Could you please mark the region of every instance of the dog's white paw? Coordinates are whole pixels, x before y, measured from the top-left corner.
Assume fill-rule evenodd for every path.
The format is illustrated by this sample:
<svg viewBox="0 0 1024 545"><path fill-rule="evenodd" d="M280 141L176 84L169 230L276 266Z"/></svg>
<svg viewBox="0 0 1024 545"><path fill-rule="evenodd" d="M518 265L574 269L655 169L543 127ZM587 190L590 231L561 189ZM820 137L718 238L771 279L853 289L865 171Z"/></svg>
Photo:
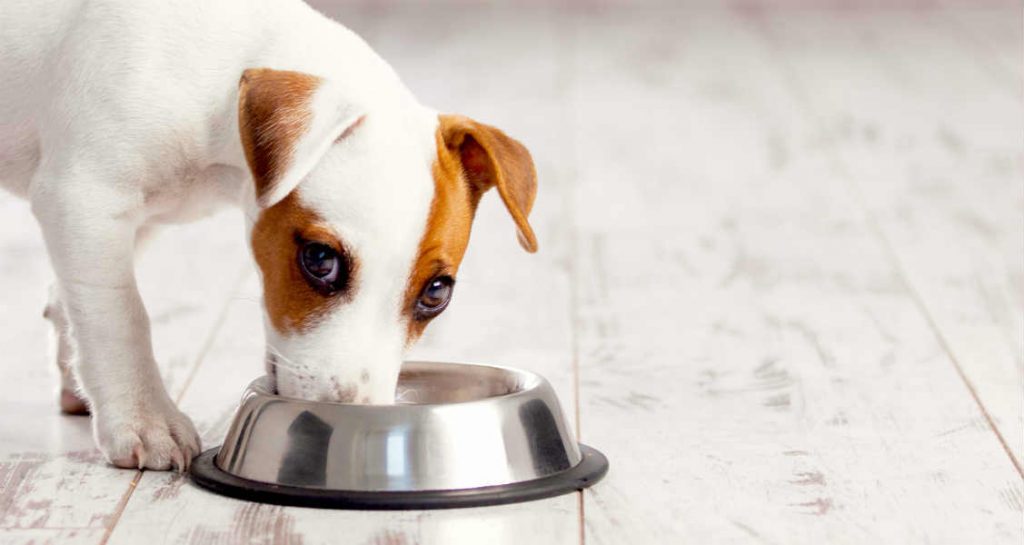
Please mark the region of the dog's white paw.
<svg viewBox="0 0 1024 545"><path fill-rule="evenodd" d="M109 462L117 467L160 470L175 469L182 473L187 469L193 457L200 453L201 445L199 436L191 420L168 401L159 405L129 410L107 407L96 411L94 418L94 431L97 444Z"/></svg>

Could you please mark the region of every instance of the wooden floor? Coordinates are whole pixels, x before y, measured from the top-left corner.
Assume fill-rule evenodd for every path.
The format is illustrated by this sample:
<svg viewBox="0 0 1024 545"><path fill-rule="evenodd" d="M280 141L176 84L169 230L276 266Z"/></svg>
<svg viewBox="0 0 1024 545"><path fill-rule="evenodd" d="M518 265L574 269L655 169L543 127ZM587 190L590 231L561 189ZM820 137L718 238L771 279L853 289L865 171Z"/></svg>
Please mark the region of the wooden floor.
<svg viewBox="0 0 1024 545"><path fill-rule="evenodd" d="M40 316L51 272L27 204L0 197L0 543L274 543L433 544L906 543L1019 545L1024 537L1024 126L1021 7L1013 1L978 9L914 2L905 9L775 9L751 1L724 8L327 8L378 48L426 103L490 121L525 141L537 159L541 188L535 215L542 251L534 257L518 251L511 224L492 195L482 208L453 305L414 352L419 357L501 363L538 371L552 380L583 441L604 450L613 465L607 480L585 493L511 506L435 512L332 512L245 503L208 494L175 474L118 470L105 465L91 443L87 419L57 414L55 370L46 353L47 324ZM204 222L171 230L142 258L140 275L166 384L212 446L219 442L243 386L261 371L262 339L257 279L249 265L240 215L227 212Z"/></svg>

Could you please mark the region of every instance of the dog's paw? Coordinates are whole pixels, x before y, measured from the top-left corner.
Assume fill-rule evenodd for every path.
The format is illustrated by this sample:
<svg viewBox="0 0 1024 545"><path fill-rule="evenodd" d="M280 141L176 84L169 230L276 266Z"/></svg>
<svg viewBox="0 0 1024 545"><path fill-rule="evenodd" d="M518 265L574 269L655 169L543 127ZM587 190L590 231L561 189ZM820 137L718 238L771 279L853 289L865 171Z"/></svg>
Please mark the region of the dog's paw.
<svg viewBox="0 0 1024 545"><path fill-rule="evenodd" d="M181 472L186 471L194 456L200 453L201 445L198 433L189 418L181 412L169 401L158 409L152 406L132 411L120 410L99 410L94 418L94 431L97 444L109 462L116 467L161 470L175 469Z"/></svg>

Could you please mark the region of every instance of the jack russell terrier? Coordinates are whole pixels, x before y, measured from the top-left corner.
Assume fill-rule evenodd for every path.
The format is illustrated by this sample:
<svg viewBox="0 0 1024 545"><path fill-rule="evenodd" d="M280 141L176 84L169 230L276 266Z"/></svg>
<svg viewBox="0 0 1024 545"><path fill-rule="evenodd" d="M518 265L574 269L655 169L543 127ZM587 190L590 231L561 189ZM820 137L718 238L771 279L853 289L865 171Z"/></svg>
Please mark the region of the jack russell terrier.
<svg viewBox="0 0 1024 545"><path fill-rule="evenodd" d="M92 412L95 443L111 463L120 467L184 470L200 449L199 435L165 390L153 355L148 318L136 286L132 257L157 225L195 220L223 204L236 203L245 211L252 252L262 276L269 374L275 378L279 394L307 399L376 404L392 403L403 353L448 304L478 202L494 186L515 223L520 244L531 253L538 247L527 218L536 194L536 173L528 150L496 128L456 115L441 115L419 103L387 64L358 36L298 0L4 0L0 12L0 186L29 200L42 230L57 280L44 314L54 323L62 372L61 407L67 412Z"/></svg>

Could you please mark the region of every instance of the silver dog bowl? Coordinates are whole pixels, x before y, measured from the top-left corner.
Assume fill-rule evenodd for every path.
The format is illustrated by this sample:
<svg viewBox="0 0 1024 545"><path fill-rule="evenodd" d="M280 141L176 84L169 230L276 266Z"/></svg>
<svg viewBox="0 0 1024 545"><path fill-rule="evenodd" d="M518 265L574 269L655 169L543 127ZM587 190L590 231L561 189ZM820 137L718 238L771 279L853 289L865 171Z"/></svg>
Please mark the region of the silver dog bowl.
<svg viewBox="0 0 1024 545"><path fill-rule="evenodd" d="M396 405L359 405L301 400L274 395L266 376L252 382L245 393L223 446L203 452L192 464L191 473L196 484L218 493L249 500L289 505L362 509L423 509L501 504L548 497L587 487L601 479L608 470L608 461L600 452L575 442L550 384L538 375L519 370L483 365L419 362L407 362L400 373Z"/></svg>

